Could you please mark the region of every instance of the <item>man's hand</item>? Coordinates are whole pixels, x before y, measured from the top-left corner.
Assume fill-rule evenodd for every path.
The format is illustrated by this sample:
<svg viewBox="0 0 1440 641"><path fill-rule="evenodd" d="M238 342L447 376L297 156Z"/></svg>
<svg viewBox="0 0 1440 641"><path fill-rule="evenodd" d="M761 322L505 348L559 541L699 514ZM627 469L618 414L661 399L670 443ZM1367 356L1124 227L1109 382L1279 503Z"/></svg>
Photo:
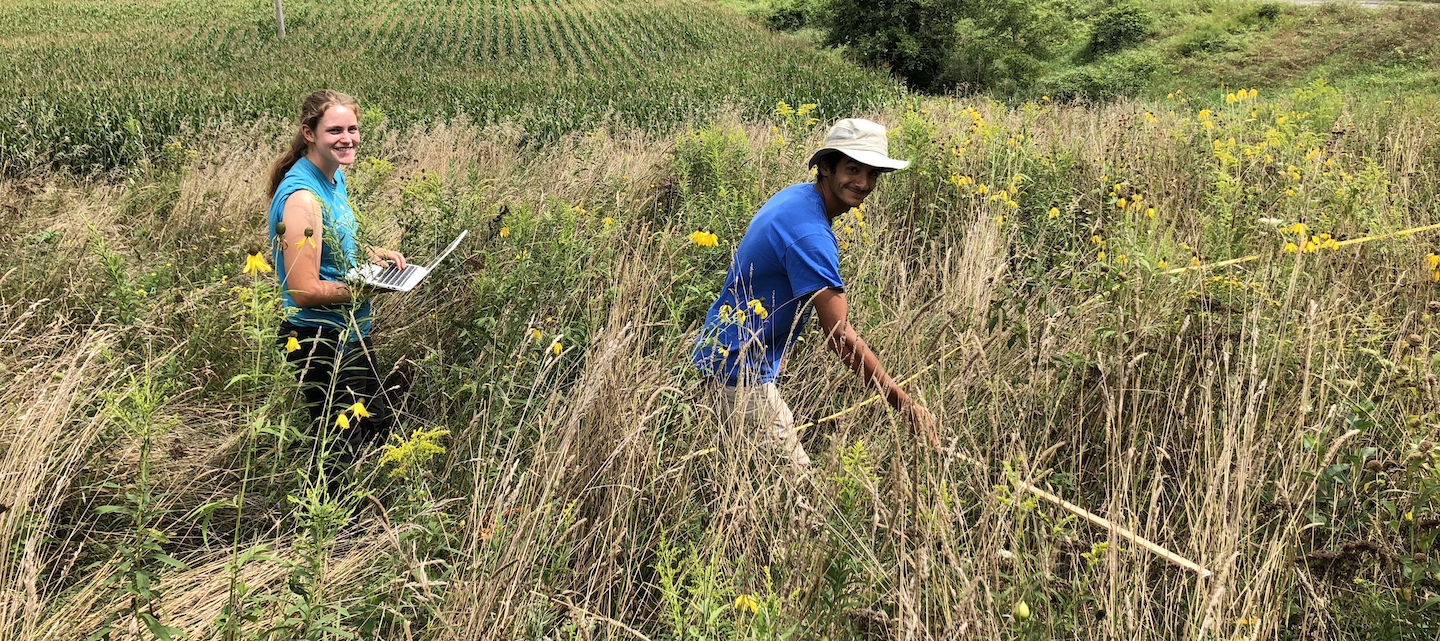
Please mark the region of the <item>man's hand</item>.
<svg viewBox="0 0 1440 641"><path fill-rule="evenodd" d="M926 439L932 447L938 449L941 444L936 431L937 419L932 413L912 400L903 411L904 416L918 435Z"/></svg>

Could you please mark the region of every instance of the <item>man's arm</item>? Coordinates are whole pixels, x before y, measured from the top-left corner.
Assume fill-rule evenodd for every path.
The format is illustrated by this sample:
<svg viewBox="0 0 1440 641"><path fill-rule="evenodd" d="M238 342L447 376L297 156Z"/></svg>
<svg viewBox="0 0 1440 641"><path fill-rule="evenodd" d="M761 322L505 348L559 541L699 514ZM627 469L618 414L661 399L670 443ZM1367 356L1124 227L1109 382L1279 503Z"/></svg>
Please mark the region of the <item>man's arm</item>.
<svg viewBox="0 0 1440 641"><path fill-rule="evenodd" d="M913 400L887 373L877 357L848 321L848 302L843 291L831 287L816 292L811 299L821 328L827 338L827 342L840 358L842 362L866 383L884 393L887 401L892 407L904 413L907 419L935 445L939 443L934 431L934 418L932 414Z"/></svg>

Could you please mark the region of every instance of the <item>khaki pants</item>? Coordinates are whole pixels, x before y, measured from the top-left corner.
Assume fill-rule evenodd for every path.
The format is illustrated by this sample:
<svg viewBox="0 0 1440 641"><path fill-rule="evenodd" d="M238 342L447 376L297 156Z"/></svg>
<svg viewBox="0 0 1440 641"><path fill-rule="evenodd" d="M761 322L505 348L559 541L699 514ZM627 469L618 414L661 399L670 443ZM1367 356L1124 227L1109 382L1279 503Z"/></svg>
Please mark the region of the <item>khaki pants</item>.
<svg viewBox="0 0 1440 641"><path fill-rule="evenodd" d="M796 467L807 470L811 462L799 440L795 427L794 415L779 393L777 384L771 382L750 386L733 386L717 384L717 409L730 428L740 430L740 435L757 434L761 436L762 444L773 446L785 454Z"/></svg>

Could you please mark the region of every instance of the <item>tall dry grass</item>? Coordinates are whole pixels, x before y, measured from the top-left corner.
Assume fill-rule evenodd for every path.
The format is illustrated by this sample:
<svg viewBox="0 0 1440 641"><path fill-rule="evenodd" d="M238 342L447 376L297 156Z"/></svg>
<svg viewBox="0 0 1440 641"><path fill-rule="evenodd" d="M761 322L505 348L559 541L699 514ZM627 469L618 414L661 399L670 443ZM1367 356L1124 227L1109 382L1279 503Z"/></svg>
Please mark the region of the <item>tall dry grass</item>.
<svg viewBox="0 0 1440 641"><path fill-rule="evenodd" d="M414 360L421 376L403 428L448 429L444 454L395 478L369 460L357 482L376 496L344 499L345 526L319 541L304 526L304 456L255 426L296 420L286 378L232 378L280 371L270 345L245 333L244 300L265 289L237 272L247 246L264 244L260 173L276 149L257 127L189 143L194 157L115 186L65 179L4 186L3 203L21 213L4 228L5 249L26 259L5 275L0 488L0 630L20 639L81 639L113 619L116 639L147 635L113 585L112 545L129 534L95 508L117 502L140 464L138 447L103 408L141 374L171 382L160 413L171 426L153 455L168 551L188 568L157 567L160 619L196 638L223 638L220 618L242 584L253 612L239 636L259 638L305 595L341 609L337 629L392 639L635 638L1352 638L1435 625L1424 603L1437 591L1431 561L1433 461L1419 441L1434 438L1433 289L1422 266L1431 238L1409 237L1296 257L1275 253L1277 235L1252 219L1303 211L1268 199L1275 175L1260 171L1240 216L1223 223L1210 136L1190 112L1129 103L1095 109L936 102L880 114L917 167L886 178L861 221L847 214L844 259L854 321L894 374L927 370L912 387L940 419L944 448L927 449L885 408L870 404L805 430L816 470L799 483L772 452L721 425L688 361L689 343L749 213L780 186L804 179L803 160L824 130L791 122L718 121L663 136L603 130L524 152L519 131L456 123L424 130L366 132L373 163L351 173L375 236L423 257L459 226L478 230L442 281L378 303L380 353ZM1431 221L1434 130L1420 114L1382 113L1342 103L1334 135L1319 138L1345 172L1383 175L1366 206L1304 205L1311 225L1354 235ZM807 421L839 413L869 396L811 335L790 361L782 392ZM1039 485L1214 571L1202 579L1019 490L1017 481ZM1241 244L1268 257L1228 271L1163 274L1157 260L1185 264L1180 242L1214 261ZM1132 182L1162 213L1152 221L1105 203L1114 176ZM996 187L1021 172L1018 210L947 182L953 172ZM717 230L726 246L710 252L683 240L697 226ZM318 558L321 572L296 584L296 568ZM1110 238L1110 258L1098 261L1091 235ZM120 281L103 267L107 250L122 265ZM1024 621L1010 614L1022 599L1034 614Z"/></svg>

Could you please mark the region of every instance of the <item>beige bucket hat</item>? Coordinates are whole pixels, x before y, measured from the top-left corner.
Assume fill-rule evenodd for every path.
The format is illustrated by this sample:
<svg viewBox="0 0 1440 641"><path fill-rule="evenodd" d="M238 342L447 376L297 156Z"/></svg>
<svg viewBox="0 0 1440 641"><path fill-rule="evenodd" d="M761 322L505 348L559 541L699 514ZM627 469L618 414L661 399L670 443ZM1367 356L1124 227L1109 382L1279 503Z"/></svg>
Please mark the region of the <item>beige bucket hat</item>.
<svg viewBox="0 0 1440 641"><path fill-rule="evenodd" d="M910 165L909 161L893 159L888 156L888 137L884 126L869 120L853 118L839 120L828 132L825 141L825 145L811 156L807 166L812 167L816 165L821 157L831 152L840 152L859 163L889 171L904 169Z"/></svg>

